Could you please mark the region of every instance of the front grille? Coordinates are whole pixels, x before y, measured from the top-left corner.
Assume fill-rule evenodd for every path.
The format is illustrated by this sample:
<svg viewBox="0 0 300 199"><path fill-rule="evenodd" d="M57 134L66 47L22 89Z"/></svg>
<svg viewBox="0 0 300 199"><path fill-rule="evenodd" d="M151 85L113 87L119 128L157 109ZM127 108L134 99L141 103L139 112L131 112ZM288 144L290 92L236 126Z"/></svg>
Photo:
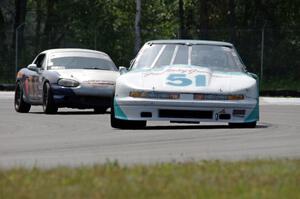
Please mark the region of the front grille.
<svg viewBox="0 0 300 199"><path fill-rule="evenodd" d="M208 111L192 110L174 110L162 109L160 110L159 111L159 117L164 118L187 118L204 119L212 119L213 117L213 113L212 111Z"/></svg>
<svg viewBox="0 0 300 199"><path fill-rule="evenodd" d="M232 117L231 116L230 114L220 114L219 117L219 119L224 120L228 120Z"/></svg>
<svg viewBox="0 0 300 199"><path fill-rule="evenodd" d="M246 110L240 109L234 109L233 112L233 116L238 117L244 117L246 112Z"/></svg>
<svg viewBox="0 0 300 199"><path fill-rule="evenodd" d="M58 104L56 104L60 107L68 107L85 108L104 107L109 107L111 104L112 99L107 97L86 96L85 96L65 96L63 101Z"/></svg>
<svg viewBox="0 0 300 199"><path fill-rule="evenodd" d="M147 118L151 118L152 117L152 113L150 112L141 112L140 116L141 114L141 117Z"/></svg>

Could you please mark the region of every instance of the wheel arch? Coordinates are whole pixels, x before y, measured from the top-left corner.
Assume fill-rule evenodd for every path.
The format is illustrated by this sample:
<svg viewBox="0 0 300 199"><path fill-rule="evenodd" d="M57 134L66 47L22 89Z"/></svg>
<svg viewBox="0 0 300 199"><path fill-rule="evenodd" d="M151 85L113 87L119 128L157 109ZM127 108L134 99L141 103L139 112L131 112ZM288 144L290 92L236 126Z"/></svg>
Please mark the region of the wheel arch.
<svg viewBox="0 0 300 199"><path fill-rule="evenodd" d="M51 84L49 80L47 79L46 78L43 82L43 91L44 89L46 84L48 83L50 85L50 89L52 89L51 86Z"/></svg>

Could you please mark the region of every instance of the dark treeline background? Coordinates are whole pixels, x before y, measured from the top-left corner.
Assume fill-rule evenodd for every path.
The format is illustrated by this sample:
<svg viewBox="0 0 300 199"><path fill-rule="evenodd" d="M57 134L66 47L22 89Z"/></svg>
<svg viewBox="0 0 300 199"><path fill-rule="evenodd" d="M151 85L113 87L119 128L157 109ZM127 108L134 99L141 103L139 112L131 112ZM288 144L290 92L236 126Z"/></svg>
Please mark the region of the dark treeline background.
<svg viewBox="0 0 300 199"><path fill-rule="evenodd" d="M140 39L142 43L154 39L201 39L227 41L233 43L238 50L249 71L253 72L263 77L263 86L268 89L294 89L299 90L300 66L300 0L174 0L32 0L0 0L0 83L14 82L16 69L26 66L41 51L52 48L70 47L96 49L108 53L117 65L128 66L130 61L135 55L136 39L136 2L141 1ZM16 51L16 40L18 46Z"/></svg>

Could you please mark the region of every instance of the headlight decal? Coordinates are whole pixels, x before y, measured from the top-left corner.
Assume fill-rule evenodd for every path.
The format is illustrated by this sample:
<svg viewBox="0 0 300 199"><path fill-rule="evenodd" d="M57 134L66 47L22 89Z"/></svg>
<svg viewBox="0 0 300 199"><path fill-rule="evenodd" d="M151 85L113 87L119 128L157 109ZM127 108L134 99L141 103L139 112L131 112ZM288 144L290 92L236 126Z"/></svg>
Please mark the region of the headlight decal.
<svg viewBox="0 0 300 199"><path fill-rule="evenodd" d="M159 92L147 91L130 91L129 94L130 97L138 98L142 98L157 99L178 99L180 98L180 94L178 93Z"/></svg>
<svg viewBox="0 0 300 199"><path fill-rule="evenodd" d="M75 87L79 86L79 82L75 81L77 80L67 79L59 79L57 83L58 83L58 85L66 87Z"/></svg>
<svg viewBox="0 0 300 199"><path fill-rule="evenodd" d="M130 97L137 98L157 99L171 99L173 100L180 99L181 94L179 93L160 92L148 91L130 91L129 94ZM193 94L192 93L194 101L195 100L207 100L211 101L216 100L243 100L245 99L244 95L240 94L230 95L222 94L224 95L216 94L210 94L197 93Z"/></svg>
<svg viewBox="0 0 300 199"><path fill-rule="evenodd" d="M194 94L194 100L244 100L245 96L240 94L232 95L227 95L223 94L225 95L215 94L202 94L198 93L200 94Z"/></svg>

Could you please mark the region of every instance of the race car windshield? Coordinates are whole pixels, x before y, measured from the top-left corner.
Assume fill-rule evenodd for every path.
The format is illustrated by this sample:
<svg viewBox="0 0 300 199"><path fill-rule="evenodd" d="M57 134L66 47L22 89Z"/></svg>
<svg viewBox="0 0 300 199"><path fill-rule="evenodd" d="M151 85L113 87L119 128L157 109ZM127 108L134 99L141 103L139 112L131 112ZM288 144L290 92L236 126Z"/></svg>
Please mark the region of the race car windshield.
<svg viewBox="0 0 300 199"><path fill-rule="evenodd" d="M117 70L113 62L110 60L106 58L102 58L85 56L73 56L67 55L63 56L55 54L50 59L48 65L48 69L86 69L107 70Z"/></svg>
<svg viewBox="0 0 300 199"><path fill-rule="evenodd" d="M147 45L142 49L137 58L132 68L134 69L143 68L155 68L167 66L178 65L186 65L204 67L212 69L210 70L220 71L241 72L243 69L243 65L239 57L234 49L226 46L208 45L199 45L169 44L154 44L150 45Z"/></svg>

